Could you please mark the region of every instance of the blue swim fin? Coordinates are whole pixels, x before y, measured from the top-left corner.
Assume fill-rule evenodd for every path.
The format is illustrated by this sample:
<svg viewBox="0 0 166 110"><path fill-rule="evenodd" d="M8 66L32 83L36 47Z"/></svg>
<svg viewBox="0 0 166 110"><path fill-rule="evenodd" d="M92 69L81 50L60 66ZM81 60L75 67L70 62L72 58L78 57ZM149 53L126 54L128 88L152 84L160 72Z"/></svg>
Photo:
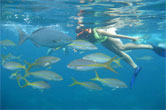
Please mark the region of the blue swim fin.
<svg viewBox="0 0 166 110"><path fill-rule="evenodd" d="M130 82L130 88L132 88L135 80L140 71L141 71L142 67L137 67L134 72L134 73Z"/></svg>
<svg viewBox="0 0 166 110"><path fill-rule="evenodd" d="M166 49L164 49L164 48L153 45L152 44L154 52L159 55L163 57L166 57Z"/></svg>

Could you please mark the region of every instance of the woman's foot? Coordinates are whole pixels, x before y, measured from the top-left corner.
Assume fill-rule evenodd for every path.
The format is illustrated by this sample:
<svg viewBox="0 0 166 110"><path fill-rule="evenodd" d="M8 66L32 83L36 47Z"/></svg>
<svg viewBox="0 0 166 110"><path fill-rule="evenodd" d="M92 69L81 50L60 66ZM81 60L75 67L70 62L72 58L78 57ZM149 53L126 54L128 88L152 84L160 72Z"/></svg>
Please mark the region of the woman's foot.
<svg viewBox="0 0 166 110"><path fill-rule="evenodd" d="M151 44L153 48L153 51L157 54L163 57L166 57L166 49L158 46L152 45L154 44Z"/></svg>
<svg viewBox="0 0 166 110"><path fill-rule="evenodd" d="M135 67L134 73L130 82L130 88L132 88L135 80L140 71L141 71L142 67L137 67L136 69Z"/></svg>

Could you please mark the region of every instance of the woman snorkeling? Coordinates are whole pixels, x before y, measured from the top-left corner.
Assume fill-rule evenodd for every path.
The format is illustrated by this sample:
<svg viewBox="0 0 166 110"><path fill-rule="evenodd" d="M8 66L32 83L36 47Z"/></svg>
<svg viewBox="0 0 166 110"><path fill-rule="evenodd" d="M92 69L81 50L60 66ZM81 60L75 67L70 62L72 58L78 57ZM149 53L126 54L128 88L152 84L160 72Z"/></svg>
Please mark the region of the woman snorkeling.
<svg viewBox="0 0 166 110"><path fill-rule="evenodd" d="M120 57L123 57L123 60L127 63L134 69L134 73L130 83L130 87L132 88L134 81L140 71L141 71L142 67L138 66L128 54L123 51L129 50L140 49L147 49L152 50L159 55L165 57L166 55L166 49L156 46L155 46L151 44L140 44L130 43L122 44L124 43L120 40L123 39L128 39L134 41L140 40L139 39L139 37L132 37L124 35L117 34L116 32L116 28L103 29L99 28L93 28L95 29L90 28L86 28L86 29L80 26L76 28L77 38L77 39L81 39L89 41L93 43L100 43L106 48L114 53Z"/></svg>

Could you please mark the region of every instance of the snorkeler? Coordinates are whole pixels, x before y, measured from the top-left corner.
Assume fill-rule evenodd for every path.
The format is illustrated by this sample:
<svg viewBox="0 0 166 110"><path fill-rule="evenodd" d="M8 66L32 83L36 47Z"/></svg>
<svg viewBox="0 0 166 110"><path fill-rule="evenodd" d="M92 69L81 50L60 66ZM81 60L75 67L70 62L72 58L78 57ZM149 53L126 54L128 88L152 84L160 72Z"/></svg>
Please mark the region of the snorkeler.
<svg viewBox="0 0 166 110"><path fill-rule="evenodd" d="M133 37L122 35L116 33L116 28L103 29L95 28L94 29L88 28L84 29L82 26L78 26L76 30L77 35L77 39L80 39L87 40L93 43L101 43L103 46L117 55L121 57L123 57L124 61L128 63L134 70L134 73L132 78L130 82L130 88L134 87L133 86L134 81L139 73L141 71L142 67L139 67L132 59L128 54L123 51L129 50L140 49L148 49L152 50L156 53L161 56L166 57L166 49L156 46L149 44L139 44L131 43L123 44L123 42L119 39L128 39L134 41L136 41L140 39L139 37Z"/></svg>

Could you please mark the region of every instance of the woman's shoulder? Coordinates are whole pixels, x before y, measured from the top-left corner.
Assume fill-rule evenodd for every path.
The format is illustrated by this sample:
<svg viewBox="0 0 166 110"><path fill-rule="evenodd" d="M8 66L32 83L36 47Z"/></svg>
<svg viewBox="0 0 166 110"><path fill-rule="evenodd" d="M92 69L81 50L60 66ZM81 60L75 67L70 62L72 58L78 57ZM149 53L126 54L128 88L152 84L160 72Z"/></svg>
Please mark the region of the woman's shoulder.
<svg viewBox="0 0 166 110"><path fill-rule="evenodd" d="M96 32L100 33L104 33L107 32L113 34L117 34L116 31L118 29L114 28L96 28L96 30L95 28Z"/></svg>

